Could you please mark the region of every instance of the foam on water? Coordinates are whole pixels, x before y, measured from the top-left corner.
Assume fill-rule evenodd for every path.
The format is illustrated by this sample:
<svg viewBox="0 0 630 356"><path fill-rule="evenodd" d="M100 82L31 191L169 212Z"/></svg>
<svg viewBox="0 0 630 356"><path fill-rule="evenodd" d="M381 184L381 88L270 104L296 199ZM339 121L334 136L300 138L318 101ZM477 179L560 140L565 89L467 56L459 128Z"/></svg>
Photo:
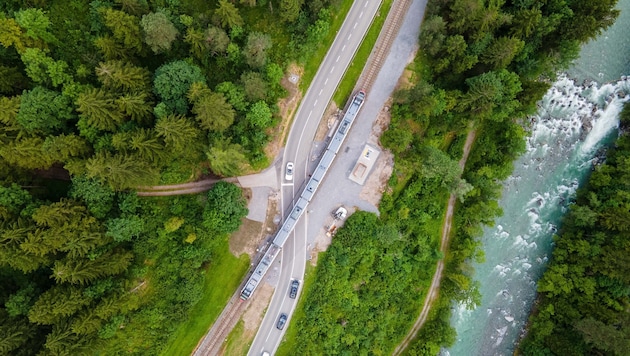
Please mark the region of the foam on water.
<svg viewBox="0 0 630 356"><path fill-rule="evenodd" d="M538 114L530 118L532 123L530 136L527 140L525 154L516 161L513 175L504 182L503 197L499 203L505 214L496 220L496 227L486 229L482 241L486 256L486 263L475 266L482 295L482 306L471 311L459 305L453 317L453 324L458 334L458 339L454 346L447 351L451 355L511 355L516 341L524 326L535 295L536 282L542 273L550 255L553 235L557 229L560 219L578 188L580 182L592 167L594 157L605 138L614 132L623 102L627 101L630 85L629 78L624 78L618 82L599 86L591 81L577 86L575 81L562 75L540 102Z"/></svg>

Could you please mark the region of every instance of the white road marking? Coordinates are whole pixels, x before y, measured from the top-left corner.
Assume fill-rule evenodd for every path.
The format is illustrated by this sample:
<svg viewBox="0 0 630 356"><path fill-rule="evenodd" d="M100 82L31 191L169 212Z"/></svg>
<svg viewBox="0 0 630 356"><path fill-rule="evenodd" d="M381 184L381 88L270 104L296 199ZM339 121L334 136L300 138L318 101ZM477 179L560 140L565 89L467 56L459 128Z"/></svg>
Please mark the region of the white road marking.
<svg viewBox="0 0 630 356"><path fill-rule="evenodd" d="M315 107L317 104L318 100L315 100L314 105Z"/></svg>
<svg viewBox="0 0 630 356"><path fill-rule="evenodd" d="M364 5L364 8L368 5L369 1L366 1Z"/></svg>
<svg viewBox="0 0 630 356"><path fill-rule="evenodd" d="M362 11L359 16L359 18L361 18L363 14L363 11Z"/></svg>
<svg viewBox="0 0 630 356"><path fill-rule="evenodd" d="M307 118L307 120L310 119L310 118L312 114L312 109L310 113L309 111L309 114Z"/></svg>
<svg viewBox="0 0 630 356"><path fill-rule="evenodd" d="M338 56L336 60L336 62L338 62L340 58L340 56Z"/></svg>
<svg viewBox="0 0 630 356"><path fill-rule="evenodd" d="M330 73L332 73L335 67L332 67Z"/></svg>
<svg viewBox="0 0 630 356"><path fill-rule="evenodd" d="M346 46L345 44L342 49L342 52L345 50Z"/></svg>
<svg viewBox="0 0 630 356"><path fill-rule="evenodd" d="M352 34L349 34L348 38L346 39L349 40L350 40Z"/></svg>
<svg viewBox="0 0 630 356"><path fill-rule="evenodd" d="M321 95L323 91L323 89L320 89L320 91L318 95Z"/></svg>
<svg viewBox="0 0 630 356"><path fill-rule="evenodd" d="M327 84L329 79L327 77L324 84L325 86Z"/></svg>
<svg viewBox="0 0 630 356"><path fill-rule="evenodd" d="M354 25L353 29L357 29L356 28L358 24L358 23L357 21Z"/></svg>
<svg viewBox="0 0 630 356"><path fill-rule="evenodd" d="M285 186L292 186L295 184L293 183L283 183L280 185Z"/></svg>

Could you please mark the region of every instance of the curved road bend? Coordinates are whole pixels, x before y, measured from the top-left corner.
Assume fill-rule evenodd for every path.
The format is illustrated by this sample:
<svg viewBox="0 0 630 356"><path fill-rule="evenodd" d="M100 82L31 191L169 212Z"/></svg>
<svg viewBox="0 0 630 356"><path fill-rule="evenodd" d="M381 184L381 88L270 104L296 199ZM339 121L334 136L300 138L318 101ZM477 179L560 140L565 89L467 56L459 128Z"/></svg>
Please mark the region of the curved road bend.
<svg viewBox="0 0 630 356"><path fill-rule="evenodd" d="M290 210L296 197L301 191L306 180L311 147L319 123L335 91L379 8L381 0L363 0L354 2L344 22L303 99L296 113L287 141L280 177L282 187L281 192L281 211L285 213ZM274 353L285 333L275 327L280 313L286 313L290 318L297 300L288 298L289 283L293 279L303 280L305 270L307 245L306 241L307 233L306 224L307 214L296 223L294 231L284 246L281 254L274 263L280 270L279 280L270 304L256 336L247 355L259 355L264 351ZM284 168L287 162L294 162L294 176L291 182L285 180Z"/></svg>

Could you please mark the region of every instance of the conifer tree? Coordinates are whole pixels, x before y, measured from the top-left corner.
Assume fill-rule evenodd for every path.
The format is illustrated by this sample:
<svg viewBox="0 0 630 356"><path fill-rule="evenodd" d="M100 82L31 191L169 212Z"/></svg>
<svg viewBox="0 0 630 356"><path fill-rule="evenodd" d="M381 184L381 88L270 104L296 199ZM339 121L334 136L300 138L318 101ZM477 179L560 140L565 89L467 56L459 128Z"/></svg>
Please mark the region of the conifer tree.
<svg viewBox="0 0 630 356"><path fill-rule="evenodd" d="M50 325L58 323L63 318L73 315L85 306L91 303L90 299L83 295L82 289L74 286L57 285L42 293L31 308L28 315L30 321L42 325Z"/></svg>
<svg viewBox="0 0 630 356"><path fill-rule="evenodd" d="M57 136L47 136L41 148L49 155L51 160L57 162L65 162L72 157L79 157L89 152L90 148L84 138L82 138L73 134L66 135L62 134Z"/></svg>
<svg viewBox="0 0 630 356"><path fill-rule="evenodd" d="M188 43L190 46L190 51L194 57L200 60L204 59L204 54L206 50L206 37L202 31L198 29L192 28L194 27L189 27L184 38L184 42Z"/></svg>
<svg viewBox="0 0 630 356"><path fill-rule="evenodd" d="M138 16L143 15L149 12L149 7L146 0L115 0L115 2L121 6L121 10L132 15Z"/></svg>
<svg viewBox="0 0 630 356"><path fill-rule="evenodd" d="M35 327L31 324L29 324L27 319L23 318L10 318L4 310L0 308L0 354L5 355L17 354L21 348L22 352L25 348L25 343L31 338L35 336Z"/></svg>
<svg viewBox="0 0 630 356"><path fill-rule="evenodd" d="M106 36L99 37L94 40L94 44L102 53L104 57L108 60L112 60L127 59L128 55L123 45L118 43L110 36L104 35Z"/></svg>
<svg viewBox="0 0 630 356"><path fill-rule="evenodd" d="M123 45L126 49L131 50L135 53L140 53L142 50L142 32L139 23L138 17L126 13L122 11L111 9L113 8L101 8L100 12L103 17L105 25L111 30L114 39L119 43Z"/></svg>
<svg viewBox="0 0 630 356"><path fill-rule="evenodd" d="M155 183L158 178L158 173L152 165L131 155L119 154L112 155L110 152L99 152L87 161L86 166L87 177L95 178L110 185L115 190L120 190L132 188L142 185L150 185Z"/></svg>
<svg viewBox="0 0 630 356"><path fill-rule="evenodd" d="M0 93L7 94L14 94L21 91L26 88L27 84L27 80L22 74L20 70L16 67L12 67L0 65Z"/></svg>
<svg viewBox="0 0 630 356"><path fill-rule="evenodd" d="M139 123L145 123L151 119L153 111L153 106L148 94L141 92L139 93L131 93L123 95L120 98L116 99L116 103L121 111L122 112L133 120Z"/></svg>
<svg viewBox="0 0 630 356"><path fill-rule="evenodd" d="M122 123L124 118L112 96L103 90L92 88L80 94L76 101L77 109L87 120L90 125L101 130L114 131L118 125Z"/></svg>
<svg viewBox="0 0 630 356"><path fill-rule="evenodd" d="M169 115L169 116L159 119L155 126L155 130L158 136L163 138L168 148L176 151L180 151L186 148L190 142L195 142L200 135L200 132L190 120L180 115Z"/></svg>
<svg viewBox="0 0 630 356"><path fill-rule="evenodd" d="M195 117L204 130L222 132L232 125L236 114L231 104L228 103L224 95L219 93L215 93L211 91L203 83L194 83L189 92L189 97L193 104L192 112L196 115Z"/></svg>
<svg viewBox="0 0 630 356"><path fill-rule="evenodd" d="M137 152L139 156L150 162L158 162L166 156L163 143L159 141L155 131L144 129L140 129L133 132L131 136L130 147Z"/></svg>
<svg viewBox="0 0 630 356"><path fill-rule="evenodd" d="M207 157L211 168L214 173L220 176L227 177L239 175L247 165L247 159L243 153L243 149L239 144L219 143L212 146L207 153Z"/></svg>
<svg viewBox="0 0 630 356"><path fill-rule="evenodd" d="M219 0L218 8L216 9L215 13L221 26L225 28L230 28L243 25L243 20L239 13L238 9L231 3L227 0Z"/></svg>
<svg viewBox="0 0 630 356"><path fill-rule="evenodd" d="M99 80L106 88L118 90L122 89L126 91L144 91L150 89L150 77L151 73L145 68L135 66L130 63L122 61L112 61L108 61L99 63L95 70Z"/></svg>
<svg viewBox="0 0 630 356"><path fill-rule="evenodd" d="M108 252L95 259L83 258L67 258L55 261L52 271L53 273L52 277L59 283L67 283L84 285L98 278L118 274L125 271L131 262L133 255L131 252L120 252L116 253Z"/></svg>
<svg viewBox="0 0 630 356"><path fill-rule="evenodd" d="M54 162L49 154L42 149L43 141L40 137L28 137L18 140L12 141L7 144L0 147L0 156L6 160L10 164L27 169L48 169Z"/></svg>

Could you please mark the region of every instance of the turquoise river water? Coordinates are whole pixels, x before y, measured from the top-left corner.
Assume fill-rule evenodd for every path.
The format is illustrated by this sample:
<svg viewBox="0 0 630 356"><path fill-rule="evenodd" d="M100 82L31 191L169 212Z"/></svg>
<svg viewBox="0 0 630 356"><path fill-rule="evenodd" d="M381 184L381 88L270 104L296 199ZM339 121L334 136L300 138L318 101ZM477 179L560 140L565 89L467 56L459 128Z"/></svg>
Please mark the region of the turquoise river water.
<svg viewBox="0 0 630 356"><path fill-rule="evenodd" d="M458 333L456 344L441 354L453 356L492 355L511 355L522 332L535 297L536 283L543 272L552 250L552 237L576 190L586 177L602 148L613 140L617 133L618 115L624 102L630 98L630 65L630 0L620 0L618 4L621 14L616 23L596 40L583 46L579 59L569 71L561 76L540 102L538 114L530 119L534 122L525 154L514 162L514 173L503 183L503 195L500 204L504 212L503 216L497 219L494 227L485 229L482 240L487 262L474 265L482 296L482 304L474 310L466 310L465 306L455 305L451 323Z"/></svg>

